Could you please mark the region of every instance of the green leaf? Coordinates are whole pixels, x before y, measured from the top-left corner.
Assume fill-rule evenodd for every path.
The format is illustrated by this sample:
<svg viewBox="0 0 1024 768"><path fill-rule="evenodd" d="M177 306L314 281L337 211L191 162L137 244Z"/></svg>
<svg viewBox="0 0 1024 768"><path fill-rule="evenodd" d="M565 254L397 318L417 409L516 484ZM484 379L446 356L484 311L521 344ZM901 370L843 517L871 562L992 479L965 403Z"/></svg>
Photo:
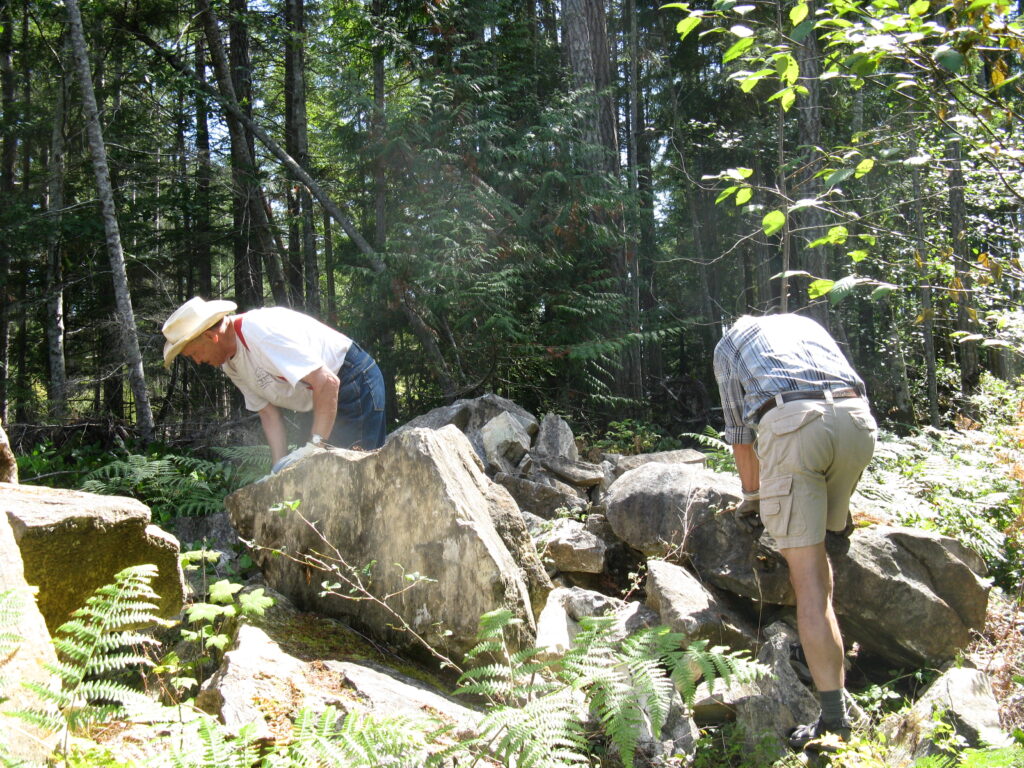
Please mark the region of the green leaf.
<svg viewBox="0 0 1024 768"><path fill-rule="evenodd" d="M799 65L795 58L789 53L777 55L774 60L776 71L783 82L787 85L793 85L799 80Z"/></svg>
<svg viewBox="0 0 1024 768"><path fill-rule="evenodd" d="M780 103L784 112L787 112L795 102L796 94L792 89L787 89L782 95Z"/></svg>
<svg viewBox="0 0 1024 768"><path fill-rule="evenodd" d="M908 11L909 15L914 18L920 17L926 13L930 5L929 0L917 0L909 6ZM987 2L987 0L978 0L982 2Z"/></svg>
<svg viewBox="0 0 1024 768"><path fill-rule="evenodd" d="M679 36L680 40L685 39L694 29L698 27L702 19L698 13L693 14L677 23L676 27L676 31Z"/></svg>
<svg viewBox="0 0 1024 768"><path fill-rule="evenodd" d="M723 56L722 63L727 63L743 55L748 49L752 47L754 41L754 37L747 37L739 40L730 47Z"/></svg>
<svg viewBox="0 0 1024 768"><path fill-rule="evenodd" d="M808 294L809 298L814 299L819 298L830 292L834 288L835 282L828 279L819 279L811 282L808 286Z"/></svg>
<svg viewBox="0 0 1024 768"><path fill-rule="evenodd" d="M814 27L814 21L811 19L807 19L793 29L790 35L791 39L796 43L801 43L807 37ZM828 77L837 76L837 72L823 74L821 79L828 79Z"/></svg>
<svg viewBox="0 0 1024 768"><path fill-rule="evenodd" d="M994 5L1000 2L1000 0L975 0L968 6L967 11L969 12Z"/></svg>
<svg viewBox="0 0 1024 768"><path fill-rule="evenodd" d="M738 207L746 203L752 198L752 187L743 187L737 192L735 202Z"/></svg>
<svg viewBox="0 0 1024 768"><path fill-rule="evenodd" d="M667 3L659 6L659 10L662 10L670 8L678 8L685 11L689 10L689 6L687 3L677 2L673 2L671 3Z"/></svg>
<svg viewBox="0 0 1024 768"><path fill-rule="evenodd" d="M739 167L735 168L729 168L723 173L731 179L740 180L747 179L753 175L753 169L744 167Z"/></svg>
<svg viewBox="0 0 1024 768"><path fill-rule="evenodd" d="M831 305L836 305L849 295L858 284L865 279L850 275L835 282L829 297Z"/></svg>
<svg viewBox="0 0 1024 768"><path fill-rule="evenodd" d="M877 301L883 299L895 290L896 286L888 284L884 284L877 287L872 291L869 297L872 300Z"/></svg>
<svg viewBox="0 0 1024 768"><path fill-rule="evenodd" d="M266 609L274 605L275 600L269 596L266 595L263 588L259 588L247 593L243 594L239 596L239 602L240 610L243 615L253 615L262 616Z"/></svg>
<svg viewBox="0 0 1024 768"><path fill-rule="evenodd" d="M867 250L854 250L847 253L847 255L856 263L862 261L868 257L869 253Z"/></svg>
<svg viewBox="0 0 1024 768"><path fill-rule="evenodd" d="M743 92L748 93L767 75L773 74L774 70L768 69L762 69L747 76L740 82L740 87Z"/></svg>
<svg viewBox="0 0 1024 768"><path fill-rule="evenodd" d="M856 236L864 242L871 246L876 245L877 239L874 235L868 234L860 234Z"/></svg>
<svg viewBox="0 0 1024 768"><path fill-rule="evenodd" d="M719 194L715 201L715 205L725 200L741 187L735 185L726 188Z"/></svg>
<svg viewBox="0 0 1024 768"><path fill-rule="evenodd" d="M935 55L935 59L939 65L948 71L954 73L959 71L963 66L966 58L959 52L951 48L943 47L938 50Z"/></svg>
<svg viewBox="0 0 1024 768"><path fill-rule="evenodd" d="M784 225L786 221L786 214L780 210L773 210L766 214L762 220L762 228L766 236L772 235L780 230Z"/></svg>
<svg viewBox="0 0 1024 768"><path fill-rule="evenodd" d="M856 169L850 168L836 170L828 175L825 180L826 186L831 187L835 186L852 177Z"/></svg>
<svg viewBox="0 0 1024 768"><path fill-rule="evenodd" d="M211 585L209 592L209 598L211 602L221 604L227 604L233 602L235 594L243 588L243 585L223 579Z"/></svg>
<svg viewBox="0 0 1024 768"><path fill-rule="evenodd" d="M771 277L772 280L784 278L789 278L801 276L812 277L810 273L804 270L788 270L776 274Z"/></svg>
<svg viewBox="0 0 1024 768"><path fill-rule="evenodd" d="M809 9L806 2L802 2L790 9L789 16L792 25L796 27L807 17Z"/></svg>
<svg viewBox="0 0 1024 768"><path fill-rule="evenodd" d="M729 29L731 33L740 38L750 38L754 33L752 29L744 25L735 25Z"/></svg>
<svg viewBox="0 0 1024 768"><path fill-rule="evenodd" d="M817 247L821 245L829 244L836 245L841 245L845 243L848 236L848 229L844 226L838 225L829 229L828 233L822 237L815 240L808 244L809 248Z"/></svg>
<svg viewBox="0 0 1024 768"><path fill-rule="evenodd" d="M188 620L192 623L212 623L222 616L225 612L225 606L216 605L208 603L194 603L187 608Z"/></svg>
<svg viewBox="0 0 1024 768"><path fill-rule="evenodd" d="M873 168L875 164L875 160L872 158L865 158L855 168L854 178L860 178L870 172Z"/></svg>

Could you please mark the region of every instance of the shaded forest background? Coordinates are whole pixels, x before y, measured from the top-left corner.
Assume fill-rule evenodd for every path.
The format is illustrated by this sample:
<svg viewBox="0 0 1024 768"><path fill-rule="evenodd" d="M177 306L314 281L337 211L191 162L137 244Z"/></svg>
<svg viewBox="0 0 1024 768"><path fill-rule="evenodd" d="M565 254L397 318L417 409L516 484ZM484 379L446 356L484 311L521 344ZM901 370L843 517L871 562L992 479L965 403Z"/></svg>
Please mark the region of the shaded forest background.
<svg viewBox="0 0 1024 768"><path fill-rule="evenodd" d="M716 423L711 353L724 325L743 312L806 310L831 328L867 382L875 410L897 428L937 424L961 412L985 375L1011 379L1021 372L1024 202L1020 3L976 2L699 2L664 8L631 0L363 0L91 0L82 4L0 0L0 201L0 420L21 425L112 419L169 442L193 439L243 411L224 378L179 359L168 372L161 367L161 323L190 295L234 299L243 310L276 303L311 313L353 337L376 357L387 379L393 425L455 398L495 391L536 412L555 410L596 435L616 419L633 419L671 437ZM93 85L96 121L81 86L84 75ZM109 199L104 198L100 148L105 152Z"/></svg>

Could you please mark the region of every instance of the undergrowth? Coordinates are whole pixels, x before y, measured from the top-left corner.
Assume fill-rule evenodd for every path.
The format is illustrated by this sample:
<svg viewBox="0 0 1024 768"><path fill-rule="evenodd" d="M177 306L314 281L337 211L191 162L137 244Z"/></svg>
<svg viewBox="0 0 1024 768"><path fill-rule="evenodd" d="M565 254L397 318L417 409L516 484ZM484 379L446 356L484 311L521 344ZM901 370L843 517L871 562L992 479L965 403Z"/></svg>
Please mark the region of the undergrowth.
<svg viewBox="0 0 1024 768"><path fill-rule="evenodd" d="M269 451L264 447L212 448L215 458L205 458L193 453L156 444L141 449L122 442L113 453L86 446L76 446L61 450L49 443L38 446L30 453L18 457L20 481L27 484L37 482L59 487L68 487L99 494L130 496L150 506L155 523L162 523L179 516L202 516L221 511L225 495L256 480L269 470Z"/></svg>

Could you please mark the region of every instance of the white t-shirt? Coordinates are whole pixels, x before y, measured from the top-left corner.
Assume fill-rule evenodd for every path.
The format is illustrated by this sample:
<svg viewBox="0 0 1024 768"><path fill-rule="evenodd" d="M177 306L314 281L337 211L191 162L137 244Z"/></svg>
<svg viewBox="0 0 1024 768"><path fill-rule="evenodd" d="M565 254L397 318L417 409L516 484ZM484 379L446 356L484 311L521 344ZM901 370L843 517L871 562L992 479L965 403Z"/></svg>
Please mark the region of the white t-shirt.
<svg viewBox="0 0 1024 768"><path fill-rule="evenodd" d="M322 366L335 373L339 370L352 343L351 339L306 315L286 308L273 307L250 311L230 319L234 324L238 340L236 354L221 366L222 370L243 393L247 410L260 411L269 404L299 412L311 411L313 406L312 390L302 379Z"/></svg>

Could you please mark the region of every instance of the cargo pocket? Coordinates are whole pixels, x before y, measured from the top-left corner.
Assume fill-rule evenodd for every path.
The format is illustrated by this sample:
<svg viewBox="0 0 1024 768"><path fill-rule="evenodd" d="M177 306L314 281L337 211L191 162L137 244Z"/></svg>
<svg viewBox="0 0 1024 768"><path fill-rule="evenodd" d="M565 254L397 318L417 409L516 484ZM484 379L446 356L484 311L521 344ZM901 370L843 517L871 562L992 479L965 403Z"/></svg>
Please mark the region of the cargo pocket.
<svg viewBox="0 0 1024 768"><path fill-rule="evenodd" d="M782 475L762 481L760 488L760 514L762 522L767 532L775 539L802 534L804 526L801 519L792 520L792 498L791 494L793 475ZM796 527L800 530L791 530Z"/></svg>

